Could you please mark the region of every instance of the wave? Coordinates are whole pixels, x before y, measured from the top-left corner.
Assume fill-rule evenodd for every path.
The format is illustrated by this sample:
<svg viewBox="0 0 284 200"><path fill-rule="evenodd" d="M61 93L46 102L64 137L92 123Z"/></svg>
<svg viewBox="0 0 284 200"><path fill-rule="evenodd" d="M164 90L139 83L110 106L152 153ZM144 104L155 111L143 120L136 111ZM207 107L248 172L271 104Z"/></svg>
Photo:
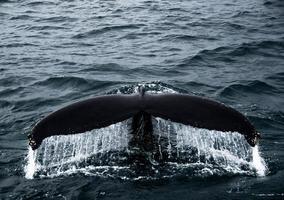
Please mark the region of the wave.
<svg viewBox="0 0 284 200"><path fill-rule="evenodd" d="M31 47L40 46L35 44L30 43L26 43L24 42L22 43L16 43L4 44L0 45L0 48L12 48L27 47Z"/></svg>
<svg viewBox="0 0 284 200"><path fill-rule="evenodd" d="M46 1L48 0L44 1L37 1L25 2L21 5L24 6L30 6L34 7L34 6L49 5L57 5L57 3L52 1Z"/></svg>
<svg viewBox="0 0 284 200"><path fill-rule="evenodd" d="M24 15L20 15L14 16L9 18L9 20L30 20L34 18L33 16L22 14Z"/></svg>
<svg viewBox="0 0 284 200"><path fill-rule="evenodd" d="M282 57L278 52L274 52L275 50L275 48L284 50L284 42L282 41L263 41L261 42L243 43L243 44L236 48L236 49L229 51L228 55L231 56L236 56L255 55L260 55L272 57ZM274 50L270 52L262 51L260 51L263 49L269 49Z"/></svg>
<svg viewBox="0 0 284 200"><path fill-rule="evenodd" d="M15 86L16 87L20 87L18 86L23 87L21 86L29 83L29 82L34 80L35 79L31 76L22 77L18 75L10 75L12 76L8 76L4 78L0 79L0 87L6 88ZM6 71L6 69L2 70L5 71Z"/></svg>
<svg viewBox="0 0 284 200"><path fill-rule="evenodd" d="M61 98L66 99L76 99L89 96L93 96L95 91L98 94L102 93L103 94L105 93L105 89L108 88L114 87L117 85L121 85L122 83L123 82L115 81L109 81L101 80L87 79L79 77L73 76L67 76L63 77L56 77L48 78L44 80L35 82L35 83L30 86L40 93L44 90L45 91L49 94L49 97L59 98L61 101Z"/></svg>
<svg viewBox="0 0 284 200"><path fill-rule="evenodd" d="M247 27L241 24L229 22L224 22L223 24L224 26L228 26L234 29L234 30L238 30L239 31L247 28Z"/></svg>
<svg viewBox="0 0 284 200"><path fill-rule="evenodd" d="M284 41L263 41L260 42L243 43L239 45L234 45L230 47L228 46L224 46L218 47L214 49L205 49L200 51L195 55L187 57L181 60L179 64L176 65L179 67L184 67L193 65L197 64L202 66L203 65L207 67L216 67L221 64L219 62L229 65L238 61L240 57L249 58L251 56L259 57L276 58L283 58L284 56L281 52L283 51L284 47Z"/></svg>
<svg viewBox="0 0 284 200"><path fill-rule="evenodd" d="M233 84L228 86L223 89L220 93L221 96L232 96L241 94L245 93L256 94L260 93L263 94L270 94L274 95L276 92L276 94L280 92L277 88L264 82L257 80L253 80L255 81L247 81L246 83L240 84Z"/></svg>
<svg viewBox="0 0 284 200"><path fill-rule="evenodd" d="M64 30L69 29L63 26L47 25L38 25L36 26L31 26L24 28L29 31L35 30L37 31L50 30Z"/></svg>
<svg viewBox="0 0 284 200"><path fill-rule="evenodd" d="M58 99L50 98L43 98L37 97L35 98L31 98L26 100L22 100L14 101L13 104L14 106L12 110L14 112L30 112L36 110L34 109L43 108L48 106L50 106L48 107L57 105L62 102L61 101L61 100L57 98Z"/></svg>
<svg viewBox="0 0 284 200"><path fill-rule="evenodd" d="M65 22L73 22L78 20L77 18L65 16L53 16L55 17L51 17L41 18L34 21L39 22L50 22L54 23Z"/></svg>
<svg viewBox="0 0 284 200"><path fill-rule="evenodd" d="M130 32L125 35L124 35L119 39L133 39L144 38L146 36L151 36L156 37L154 36L162 35L162 32L158 31L153 31L145 32L145 30L142 31L144 32Z"/></svg>
<svg viewBox="0 0 284 200"><path fill-rule="evenodd" d="M0 3L9 3L13 1L10 0L0 0Z"/></svg>
<svg viewBox="0 0 284 200"><path fill-rule="evenodd" d="M280 73L276 73L265 78L265 80L272 83L276 85L280 88L283 89L284 87L284 72L278 72Z"/></svg>
<svg viewBox="0 0 284 200"><path fill-rule="evenodd" d="M6 98L10 96L15 95L24 90L24 87L16 87L18 88L10 89L5 89L1 91L0 92L0 97L5 98Z"/></svg>
<svg viewBox="0 0 284 200"><path fill-rule="evenodd" d="M149 74L152 76L163 76L163 75L167 77L176 76L183 76L184 74L185 73L177 69L167 68L162 66L154 68L138 67L131 68L114 63L107 63L103 64L95 64L91 67L86 68L84 69L78 70L79 73L83 73L96 74L96 75L100 74L104 74L104 75L108 74L112 74L116 76L121 76L121 74L127 74L129 78L131 78L134 80L138 78L143 80L143 76L142 78L141 75L149 76ZM147 57L153 57L150 55L138 55L134 53L131 53L130 55Z"/></svg>
<svg viewBox="0 0 284 200"><path fill-rule="evenodd" d="M183 42L186 41L190 42L198 40L208 40L212 41L213 40L217 40L217 38L206 36L208 35L194 35L178 34L170 34L172 35L167 35L160 39L159 41L179 41Z"/></svg>
<svg viewBox="0 0 284 200"><path fill-rule="evenodd" d="M243 56L251 54L260 54L260 51L258 50L265 49L272 49L274 50L276 48L284 49L284 42L282 41L263 41L259 42L255 42L247 43L243 43L237 46L231 47L219 47L212 50L204 50L200 52L200 54L209 55L219 54L223 55L222 54L230 56ZM267 55L272 55L268 53L267 53Z"/></svg>
<svg viewBox="0 0 284 200"><path fill-rule="evenodd" d="M79 70L79 72L85 72L83 73L90 72L112 72L112 71L117 73L120 72L125 72L130 69L125 67L124 67L116 63L107 63L103 64L95 64L91 67Z"/></svg>
<svg viewBox="0 0 284 200"><path fill-rule="evenodd" d="M9 108L7 107L12 107L13 105L10 101L4 100L0 100L0 109Z"/></svg>
<svg viewBox="0 0 284 200"><path fill-rule="evenodd" d="M284 7L284 5L283 1L279 0L269 0L271 1L266 1L262 4L266 6L267 6L271 7L269 6L273 6L279 8L280 8Z"/></svg>
<svg viewBox="0 0 284 200"><path fill-rule="evenodd" d="M80 39L93 37L98 35L106 33L112 31L117 31L129 29L138 29L143 25L139 24L130 24L126 25L117 25L109 26L85 32L86 33L79 33L72 37L75 39Z"/></svg>
<svg viewBox="0 0 284 200"><path fill-rule="evenodd" d="M91 86L92 84L91 80L84 79L84 78L69 76L66 76L62 77L52 77L45 80L34 83L34 86L44 86L52 88L86 88Z"/></svg>

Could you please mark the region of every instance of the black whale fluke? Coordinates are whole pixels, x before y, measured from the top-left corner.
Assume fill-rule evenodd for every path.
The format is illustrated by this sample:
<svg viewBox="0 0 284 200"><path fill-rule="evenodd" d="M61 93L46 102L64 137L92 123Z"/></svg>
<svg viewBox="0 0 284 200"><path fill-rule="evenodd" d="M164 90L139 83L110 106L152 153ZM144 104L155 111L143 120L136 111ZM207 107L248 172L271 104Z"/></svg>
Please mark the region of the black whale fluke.
<svg viewBox="0 0 284 200"><path fill-rule="evenodd" d="M33 150L37 149L45 138L55 135L66 135L80 133L108 126L115 123L123 121L130 118L137 119L137 114L142 113L147 114L191 126L201 128L212 130L238 132L244 135L247 141L251 146L255 146L260 136L257 132L253 125L249 122L247 118L239 112L218 102L199 97L182 94L154 94L146 93L143 89L140 94L124 95L117 94L113 95L99 96L72 104L52 113L36 124L29 136L29 143Z"/></svg>

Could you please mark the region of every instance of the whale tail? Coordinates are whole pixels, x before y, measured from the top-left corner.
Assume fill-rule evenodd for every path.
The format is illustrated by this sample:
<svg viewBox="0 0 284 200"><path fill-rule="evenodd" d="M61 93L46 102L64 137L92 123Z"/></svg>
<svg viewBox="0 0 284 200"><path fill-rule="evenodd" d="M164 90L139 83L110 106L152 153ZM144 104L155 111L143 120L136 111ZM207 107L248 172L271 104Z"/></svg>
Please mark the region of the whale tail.
<svg viewBox="0 0 284 200"><path fill-rule="evenodd" d="M143 135L144 144L150 141L151 135L153 129L151 120L151 116L158 117L198 128L203 128L211 130L238 132L243 135L251 146L255 146L260 136L254 127L244 115L233 109L215 101L199 97L182 94L148 94L142 89L139 94L125 95L112 95L100 96L78 102L65 107L54 112L49 115L36 124L29 136L29 143L33 150L37 149L45 138L55 135L66 135L80 133L108 126L115 123L123 121L132 117L132 132L134 135L139 123L142 117L146 125L143 130L150 134ZM135 138L139 138L138 134Z"/></svg>

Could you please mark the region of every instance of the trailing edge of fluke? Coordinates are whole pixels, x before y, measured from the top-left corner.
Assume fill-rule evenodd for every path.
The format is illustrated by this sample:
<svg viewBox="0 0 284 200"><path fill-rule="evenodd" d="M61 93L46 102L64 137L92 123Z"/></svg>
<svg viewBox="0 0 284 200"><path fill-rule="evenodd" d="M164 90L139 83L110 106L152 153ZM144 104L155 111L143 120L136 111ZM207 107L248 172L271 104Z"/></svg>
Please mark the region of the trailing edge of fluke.
<svg viewBox="0 0 284 200"><path fill-rule="evenodd" d="M228 132L238 132L243 135L251 146L256 146L260 135L246 117L239 112L221 103L200 97L183 94L155 94L145 93L143 89L139 93L127 95L120 94L100 96L78 102L65 107L54 112L49 115L36 124L29 136L29 144L33 150L37 149L45 138L55 135L66 135L80 133L108 126L115 123L120 122L135 116L139 113L145 113L151 116L157 117L195 127Z"/></svg>

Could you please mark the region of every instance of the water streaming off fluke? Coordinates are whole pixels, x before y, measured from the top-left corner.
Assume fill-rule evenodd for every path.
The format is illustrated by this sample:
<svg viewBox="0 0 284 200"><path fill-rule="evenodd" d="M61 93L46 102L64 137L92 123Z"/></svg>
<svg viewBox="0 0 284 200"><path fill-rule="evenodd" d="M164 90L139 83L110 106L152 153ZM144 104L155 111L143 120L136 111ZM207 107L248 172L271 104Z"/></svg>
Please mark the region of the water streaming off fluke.
<svg viewBox="0 0 284 200"><path fill-rule="evenodd" d="M186 173L190 176L229 175L239 174L264 176L266 172L266 168L264 160L260 156L259 151L257 146L253 148L249 146L243 136L235 132L228 132L212 131L191 127L157 118L153 119L154 123L154 131L159 153L165 162L156 168L157 172L157 177L167 177L182 173ZM88 175L113 176L123 178L137 178L130 169L130 164L127 160L132 151L128 144L131 137L129 133L129 122L125 121L100 129L81 134L65 136L55 136L45 139L39 149L34 152L29 148L27 159L26 171L26 178L40 177L45 176L50 177L80 172Z"/></svg>
<svg viewBox="0 0 284 200"><path fill-rule="evenodd" d="M95 130L81 134L65 136L53 136L45 139L42 144L41 147L34 152L30 148L27 159L26 174L26 178L31 178L36 172L40 175L50 175L61 174L67 171L74 170L83 167L79 164L86 162L90 158L95 155L102 154L113 151L123 151L127 147L129 139L127 123L125 120L125 122L117 123L105 128Z"/></svg>

